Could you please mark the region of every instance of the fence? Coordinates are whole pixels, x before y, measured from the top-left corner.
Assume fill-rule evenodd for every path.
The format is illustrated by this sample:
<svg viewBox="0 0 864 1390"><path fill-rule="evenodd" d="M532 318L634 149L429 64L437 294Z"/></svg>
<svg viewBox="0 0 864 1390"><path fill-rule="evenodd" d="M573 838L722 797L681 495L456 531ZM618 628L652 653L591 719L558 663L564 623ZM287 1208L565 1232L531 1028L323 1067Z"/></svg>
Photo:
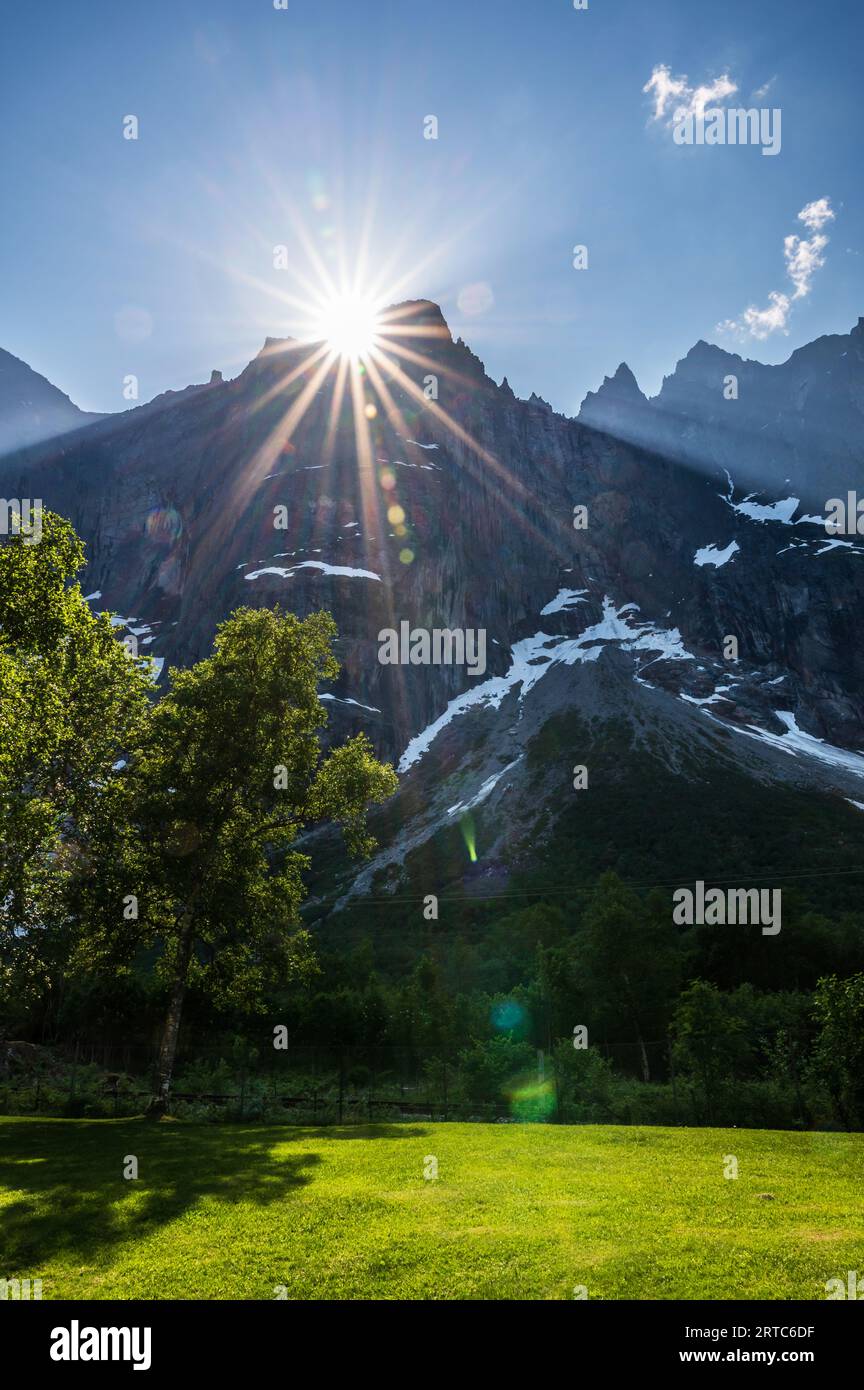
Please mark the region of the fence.
<svg viewBox="0 0 864 1390"><path fill-rule="evenodd" d="M461 1119L470 1121L503 1122L512 1120L506 1101L442 1101L432 1097L407 1099L403 1096L379 1097L370 1092L351 1095L340 1090L337 1096L315 1092L302 1095L273 1095L268 1098L268 1120L273 1118L272 1109L280 1107L285 1111L285 1122L295 1124L360 1123L392 1118L394 1114L401 1120L447 1121ZM236 1092L171 1091L167 1113L177 1113L178 1104L222 1106L234 1118L241 1120L253 1117L253 1108L242 1089ZM101 1098L107 1103L114 1118L128 1118L141 1113L146 1107L153 1093L151 1088L140 1090L102 1091ZM6 1091L19 1101L18 1113L41 1114L54 1107L44 1104L48 1088L37 1082L13 1084ZM73 1109L77 1094L73 1091L64 1110ZM77 1096L86 1110L86 1103L80 1091Z"/></svg>
<svg viewBox="0 0 864 1390"><path fill-rule="evenodd" d="M501 1122L514 1119L514 1102L496 1086L466 1088L457 1059L451 1054L417 1052L396 1046L330 1048L298 1045L282 1050L270 1047L240 1058L232 1056L232 1048L193 1050L178 1056L168 1103L169 1113L186 1114L209 1107L226 1118L247 1119L266 1114L268 1120L283 1118L287 1123L365 1123L383 1119L471 1120ZM133 1116L145 1109L155 1089L156 1057L154 1049L144 1045L80 1041L73 1046L33 1049L49 1061L30 1066L25 1074L12 1072L0 1087L0 1108L36 1114ZM536 1065L522 1082L537 1088L539 1098L527 1095L518 1100L518 1118L557 1118L557 1084L551 1059L538 1052Z"/></svg>
<svg viewBox="0 0 864 1390"><path fill-rule="evenodd" d="M283 1051L267 1037L257 1047L239 1039L203 1049L192 1040L178 1057L167 1108L178 1118L200 1120L224 1119L300 1125L357 1124L419 1120L586 1124L711 1125L784 1129L833 1128L837 1119L824 1084L809 1076L800 1079L762 1070L712 1081L710 1089L696 1077L677 1078L668 1042L645 1042L651 1081L642 1081L644 1050L627 1043L597 1043L578 1053L563 1040L547 1053L522 1044L518 1065L495 1071L493 1045L480 1044L479 1057L470 1052L424 1051L393 1045L331 1047L293 1044ZM80 1041L69 1046L10 1043L0 1046L0 1113L127 1118L143 1113L156 1086L155 1048L147 1044Z"/></svg>

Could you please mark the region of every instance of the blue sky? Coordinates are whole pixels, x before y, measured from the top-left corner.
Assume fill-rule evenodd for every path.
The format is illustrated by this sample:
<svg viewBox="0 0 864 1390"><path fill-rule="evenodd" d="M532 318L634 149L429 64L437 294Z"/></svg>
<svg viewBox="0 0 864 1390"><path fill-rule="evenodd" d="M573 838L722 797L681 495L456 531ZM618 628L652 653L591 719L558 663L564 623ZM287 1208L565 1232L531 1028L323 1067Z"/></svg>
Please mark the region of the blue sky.
<svg viewBox="0 0 864 1390"><path fill-rule="evenodd" d="M0 65L0 155L5 196L0 229L0 345L23 358L89 410L123 410L122 377L137 374L142 400L221 371L234 376L268 336L290 335L298 315L283 296L316 276L294 230L299 224L327 267L356 258L369 208L375 209L367 247L370 273L392 264L397 296L434 298L498 381L506 374L519 396L536 391L568 414L624 359L650 393L700 336L772 362L822 333L847 331L864 311L860 102L861 6L854 0L723 0L589 0L588 11L574 11L571 0L449 0L410 5L399 0L289 0L285 12L265 0L149 0L146 6L91 0L83 7L45 0L37 6L6 6ZM679 147L642 89L660 64L695 88L727 73L739 90L730 103L782 109L782 150L767 158L756 147ZM829 238L781 330L761 339L717 335L716 325L789 290L783 238L810 235L797 213L825 196L835 215L819 232ZM273 269L273 246L288 245L292 272ZM139 119L139 140L123 140L122 121L130 113ZM588 270L573 270L572 247L588 246ZM423 118L438 116L438 140L423 140ZM478 283L492 292L465 296Z"/></svg>

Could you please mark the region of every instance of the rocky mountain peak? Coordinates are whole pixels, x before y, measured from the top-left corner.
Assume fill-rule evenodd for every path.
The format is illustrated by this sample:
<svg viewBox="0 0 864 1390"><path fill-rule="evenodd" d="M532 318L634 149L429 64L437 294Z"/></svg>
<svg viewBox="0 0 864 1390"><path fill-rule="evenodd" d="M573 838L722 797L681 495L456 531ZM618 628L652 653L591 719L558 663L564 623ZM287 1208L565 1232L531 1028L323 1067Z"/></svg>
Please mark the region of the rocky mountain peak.
<svg viewBox="0 0 864 1390"><path fill-rule="evenodd" d="M407 326L418 325L431 329L441 338L452 342L452 334L441 307L433 301L424 299L406 301L389 307L382 312L381 318L387 325L392 325L393 331L398 331L398 326L403 323Z"/></svg>
<svg viewBox="0 0 864 1390"><path fill-rule="evenodd" d="M626 362L621 362L610 381L617 386L632 392L641 395L643 394L640 389L634 374Z"/></svg>
<svg viewBox="0 0 864 1390"><path fill-rule="evenodd" d="M56 435L68 432L101 418L98 414L83 411L64 393L23 361L7 351L0 349L0 454L41 442Z"/></svg>
<svg viewBox="0 0 864 1390"><path fill-rule="evenodd" d="M648 404L629 366L622 362L611 377L607 375L596 392L589 392L582 404L578 418L580 422L594 428L628 437L637 430L637 424Z"/></svg>
<svg viewBox="0 0 864 1390"><path fill-rule="evenodd" d="M265 338L263 346L256 355L254 362L266 357L271 357L277 354L290 349L296 344L296 340L290 337L281 338L267 335Z"/></svg>
<svg viewBox="0 0 864 1390"><path fill-rule="evenodd" d="M684 358L680 359L672 373L664 377L660 394L674 383L686 380L704 379L706 375L713 377L715 373L731 371L744 365L744 359L718 345L700 339L689 349Z"/></svg>

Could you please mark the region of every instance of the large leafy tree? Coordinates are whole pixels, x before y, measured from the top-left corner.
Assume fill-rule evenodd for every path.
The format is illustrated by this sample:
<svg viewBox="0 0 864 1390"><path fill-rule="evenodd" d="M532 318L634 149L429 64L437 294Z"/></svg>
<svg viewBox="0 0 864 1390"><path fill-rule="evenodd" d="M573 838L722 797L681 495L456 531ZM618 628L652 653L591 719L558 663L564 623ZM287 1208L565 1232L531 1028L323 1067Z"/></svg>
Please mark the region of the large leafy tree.
<svg viewBox="0 0 864 1390"><path fill-rule="evenodd" d="M643 1080L651 1081L648 1042L662 1038L678 986L680 963L677 936L667 904L653 893L645 903L612 872L602 875L595 895L585 912L578 953L584 982L595 1015L605 1028L622 1026L636 1044Z"/></svg>
<svg viewBox="0 0 864 1390"><path fill-rule="evenodd" d="M832 975L819 980L814 1000L814 1016L819 1028L814 1057L815 1069L827 1086L835 1112L843 1125L849 1130L864 1127L864 974L860 973L844 980Z"/></svg>
<svg viewBox="0 0 864 1390"><path fill-rule="evenodd" d="M0 545L0 1008L7 1021L56 991L69 936L69 891L87 861L87 846L103 793L118 774L115 767L145 718L152 684L146 664L133 660L117 639L108 617L92 614L74 577L84 565L84 547L67 521L47 511L41 516L41 539L13 534Z"/></svg>
<svg viewBox="0 0 864 1390"><path fill-rule="evenodd" d="M752 1051L745 1022L733 996L722 992L712 983L697 980L691 982L680 996L672 1022L673 1054L679 1071L701 1089L704 1105L704 1117L709 1125L716 1122L718 1100L740 1075L748 1071L752 1062Z"/></svg>
<svg viewBox="0 0 864 1390"><path fill-rule="evenodd" d="M321 612L303 619L275 610L239 609L218 628L213 654L188 670L171 670L168 690L152 711L130 756L123 791L130 813L115 815L107 798L100 874L89 886L87 949L93 957L99 944L109 954L125 941L131 946L159 945L159 968L169 995L152 1111L164 1110L171 1081L185 996L194 981L218 1004L254 1008L269 983L285 983L310 969L309 937L299 929L299 910L304 897L303 873L311 859L298 844L307 826L324 820L340 823L351 852L368 854L374 843L366 832L367 807L390 796L397 784L393 769L376 761L366 735L358 735L324 756L318 738L328 718L316 692L319 682L334 678L340 669L331 649L337 631L331 615Z"/></svg>

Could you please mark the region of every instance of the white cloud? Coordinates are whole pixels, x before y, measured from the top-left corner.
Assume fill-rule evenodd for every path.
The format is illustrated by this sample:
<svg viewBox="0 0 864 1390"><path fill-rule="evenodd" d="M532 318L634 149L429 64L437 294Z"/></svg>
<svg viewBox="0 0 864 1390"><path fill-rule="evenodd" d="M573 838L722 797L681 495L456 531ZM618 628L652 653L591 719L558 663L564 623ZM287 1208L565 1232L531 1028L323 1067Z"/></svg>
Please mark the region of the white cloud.
<svg viewBox="0 0 864 1390"><path fill-rule="evenodd" d="M737 92L737 85L729 78L728 74L724 74L709 84L699 86L689 94L687 102L676 109L675 118L680 119L688 115L703 116L707 105L711 103L712 107L718 105Z"/></svg>
<svg viewBox="0 0 864 1390"><path fill-rule="evenodd" d="M736 93L738 88L726 72L711 82L692 87L686 74L674 78L668 65L660 64L654 67L650 78L643 88L644 93L652 95L654 103L652 120L657 121L667 117L669 125L690 115L702 116L708 104L717 105Z"/></svg>
<svg viewBox="0 0 864 1390"><path fill-rule="evenodd" d="M802 238L793 233L784 237L784 257L787 275L794 288L792 294L776 291L769 293L767 307L748 306L738 320L726 320L716 326L716 332L735 334L741 338L764 340L776 332L788 333L788 321L794 302L810 294L814 273L825 264L824 250L830 240L818 230L836 216L827 196L806 205L798 214L798 219L814 234L808 238Z"/></svg>
<svg viewBox="0 0 864 1390"><path fill-rule="evenodd" d="M812 277L816 270L824 265L826 258L821 254L828 242L827 236L817 234L809 239L801 239L796 235L789 235L784 240L784 254L788 275L795 287L793 299L805 297L810 291Z"/></svg>
<svg viewBox="0 0 864 1390"><path fill-rule="evenodd" d="M761 101L765 99L777 80L776 75L771 77L768 81L754 91L752 95L751 99L755 101Z"/></svg>
<svg viewBox="0 0 864 1390"><path fill-rule="evenodd" d="M689 90L686 77L672 78L670 68L666 65L655 65L650 78L643 88L644 94L653 93L655 106L653 120L661 120L666 113L667 106L672 99L679 97Z"/></svg>
<svg viewBox="0 0 864 1390"><path fill-rule="evenodd" d="M820 231L825 222L835 219L835 214L830 205L830 200L827 196L807 204L799 213L798 217L810 231Z"/></svg>
<svg viewBox="0 0 864 1390"><path fill-rule="evenodd" d="M769 304L762 309L750 305L743 313L739 321L727 320L717 326L717 331L749 336L758 340L764 340L777 331L788 332L786 327L791 307L791 302L788 296L779 291L772 291L769 295Z"/></svg>

